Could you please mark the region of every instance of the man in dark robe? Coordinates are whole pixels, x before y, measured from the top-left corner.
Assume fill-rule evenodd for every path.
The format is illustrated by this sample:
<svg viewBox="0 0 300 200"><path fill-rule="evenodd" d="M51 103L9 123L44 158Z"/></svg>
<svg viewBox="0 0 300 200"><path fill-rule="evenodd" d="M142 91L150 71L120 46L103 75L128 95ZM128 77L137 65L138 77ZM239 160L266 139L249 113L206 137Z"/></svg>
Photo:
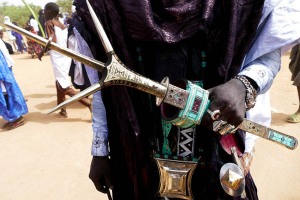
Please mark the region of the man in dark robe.
<svg viewBox="0 0 300 200"><path fill-rule="evenodd" d="M244 56L249 49L262 13L263 0L254 1L244 0L202 0L180 1L121 0L111 1L104 1L90 0L91 4L102 23L116 53L126 66L144 76L160 82L167 75L171 83L182 78L201 83L202 87L210 91L210 110L221 110L220 118L235 126L239 125L245 116L246 109L245 105L246 89L241 80L233 79L239 72ZM102 91L107 117L109 135L110 159L106 156L94 156L91 166L90 177L99 191L105 192L108 187L113 187L113 199L133 199L138 200L155 199L158 185L158 171L152 156L161 152L162 134L160 110L156 107L152 96L123 86L113 86ZM201 158L192 178L193 199L234 199L223 191L219 179L219 170L224 163L232 162L232 158L223 148L220 142L222 138L218 133L211 131L212 121L208 116L204 116L202 124L196 127L195 149L195 157ZM100 41L96 42L97 34L86 5L85 0L76 0L75 3L78 14L85 23L86 32L92 35L93 41L87 41L92 49L94 57L98 60L105 61L106 57ZM256 188L249 173L246 177L246 199L258 199ZM243 133L239 132L234 135L239 147L243 152ZM256 82L246 77L253 87L257 89ZM172 127L170 135L177 131L177 127Z"/></svg>

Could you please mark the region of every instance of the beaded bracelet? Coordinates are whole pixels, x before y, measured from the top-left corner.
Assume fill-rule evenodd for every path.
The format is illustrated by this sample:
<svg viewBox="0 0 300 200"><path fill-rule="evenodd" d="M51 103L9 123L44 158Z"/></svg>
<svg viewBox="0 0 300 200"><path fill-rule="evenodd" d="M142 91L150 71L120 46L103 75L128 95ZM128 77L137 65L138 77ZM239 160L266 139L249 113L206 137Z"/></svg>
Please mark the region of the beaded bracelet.
<svg viewBox="0 0 300 200"><path fill-rule="evenodd" d="M236 79L237 79L241 81L244 85L246 89L246 96L245 100L246 104L246 109L247 111L254 107L256 102L257 92L256 90L245 76L239 75L238 75L233 78Z"/></svg>

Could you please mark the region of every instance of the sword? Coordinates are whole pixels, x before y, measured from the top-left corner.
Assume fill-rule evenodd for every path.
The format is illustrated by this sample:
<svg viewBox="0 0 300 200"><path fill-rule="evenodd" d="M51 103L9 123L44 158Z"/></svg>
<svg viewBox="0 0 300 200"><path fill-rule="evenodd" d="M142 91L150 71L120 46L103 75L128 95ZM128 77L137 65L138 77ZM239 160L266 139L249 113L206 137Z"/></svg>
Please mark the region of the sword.
<svg viewBox="0 0 300 200"><path fill-rule="evenodd" d="M6 26L46 47L56 51L95 69L101 72L102 76L100 81L81 92L63 102L48 112L48 114L53 112L61 108L69 105L104 88L113 85L125 85L156 96L156 105L158 106L163 102L180 109L184 109L187 103L189 92L184 89L171 84L169 84L169 80L166 76L161 83L152 80L142 76L126 67L116 55L102 26L91 6L87 0L87 4L96 27L100 38L109 59L106 64L99 61L58 45L37 35L27 31L10 23L5 23ZM293 150L297 147L298 142L296 138L293 137L274 130L248 120L244 120L243 124L239 128L255 135L269 140Z"/></svg>

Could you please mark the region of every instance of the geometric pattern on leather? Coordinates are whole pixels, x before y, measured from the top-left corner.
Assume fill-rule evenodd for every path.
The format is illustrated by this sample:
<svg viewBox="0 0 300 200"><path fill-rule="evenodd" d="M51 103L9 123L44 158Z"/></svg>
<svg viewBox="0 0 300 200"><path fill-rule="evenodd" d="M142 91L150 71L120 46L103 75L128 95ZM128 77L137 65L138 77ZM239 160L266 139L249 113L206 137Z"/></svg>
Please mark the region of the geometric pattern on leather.
<svg viewBox="0 0 300 200"><path fill-rule="evenodd" d="M194 143L195 133L196 127L189 128L183 129L179 127L178 128L178 142L177 155L183 157L189 157L193 158L194 154Z"/></svg>

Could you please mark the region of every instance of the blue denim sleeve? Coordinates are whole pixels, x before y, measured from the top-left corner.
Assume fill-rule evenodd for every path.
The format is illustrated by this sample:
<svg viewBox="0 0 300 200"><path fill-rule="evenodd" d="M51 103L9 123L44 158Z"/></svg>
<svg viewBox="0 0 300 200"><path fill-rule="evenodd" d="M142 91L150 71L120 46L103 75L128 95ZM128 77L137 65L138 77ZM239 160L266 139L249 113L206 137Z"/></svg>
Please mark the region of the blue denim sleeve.
<svg viewBox="0 0 300 200"><path fill-rule="evenodd" d="M271 86L273 82L273 80L279 71L280 70L281 62L281 51L282 50L278 49L259 57L247 65L243 68L239 75L243 75L248 77L254 80L258 85L259 89L258 93L261 94L265 93Z"/></svg>
<svg viewBox="0 0 300 200"><path fill-rule="evenodd" d="M103 103L102 98L101 91L99 91L93 94L93 104L92 115L93 115L92 119L93 139L92 146L92 150L91 154L94 156L107 156L109 155L108 144L108 130L107 125L106 110Z"/></svg>
<svg viewBox="0 0 300 200"><path fill-rule="evenodd" d="M108 144L108 131L106 114L106 110L104 104L102 100L102 96L101 91L99 91L93 94L93 99L92 106L93 104L92 113L92 119L93 139L92 143L91 154L94 156L107 156L109 155ZM86 56L93 58L93 55L88 45L77 30L73 28L74 33L78 47L79 52ZM99 82L98 72L95 69L88 66L84 65L89 79L92 85L98 82Z"/></svg>

